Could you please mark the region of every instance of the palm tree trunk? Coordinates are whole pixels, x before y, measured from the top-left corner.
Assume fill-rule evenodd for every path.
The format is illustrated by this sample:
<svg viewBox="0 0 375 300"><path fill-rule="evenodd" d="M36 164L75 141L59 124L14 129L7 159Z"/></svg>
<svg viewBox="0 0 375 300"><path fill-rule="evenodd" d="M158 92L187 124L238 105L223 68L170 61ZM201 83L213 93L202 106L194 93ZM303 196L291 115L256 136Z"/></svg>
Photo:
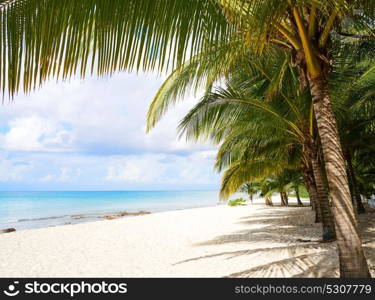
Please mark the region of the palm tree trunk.
<svg viewBox="0 0 375 300"><path fill-rule="evenodd" d="M358 226L353 209L345 166L345 163L342 151L336 123L331 104L331 100L328 91L328 85L325 78L321 77L309 78L310 89L313 100L314 110L323 151L329 187L332 196L333 204L333 212L337 235L337 241L340 264L340 277L371 277L359 234Z"/></svg>
<svg viewBox="0 0 375 300"><path fill-rule="evenodd" d="M297 200L297 201L298 206L303 206L303 204L300 198L299 191L299 190L298 186L295 186L295 192Z"/></svg>
<svg viewBox="0 0 375 300"><path fill-rule="evenodd" d="M288 199L286 193L282 191L281 193L280 191L281 205L284 206L288 206Z"/></svg>
<svg viewBox="0 0 375 300"><path fill-rule="evenodd" d="M354 203L353 203L356 209L358 214L361 214L366 212L365 208L362 202L361 196L358 187L358 182L357 182L355 173L354 168L352 163L352 159L350 154L349 151L345 151L345 156L348 168L347 167L348 175L352 185L352 195L354 199Z"/></svg>
<svg viewBox="0 0 375 300"><path fill-rule="evenodd" d="M287 205L285 203L284 196L282 192L278 193L280 194L281 205L283 206Z"/></svg>
<svg viewBox="0 0 375 300"><path fill-rule="evenodd" d="M266 196L268 197L265 197L266 205L269 206L273 206L273 203L270 197Z"/></svg>
<svg viewBox="0 0 375 300"><path fill-rule="evenodd" d="M316 186L314 177L310 166L307 168L306 166L303 170L303 176L306 188L307 188L310 198L310 200L312 204L312 208L315 212L315 223L320 223L322 220L322 216L320 206L318 202Z"/></svg>
<svg viewBox="0 0 375 300"><path fill-rule="evenodd" d="M317 190L315 184L311 189L311 195L315 195L313 197L313 209L315 212L315 223L322 223L322 213L319 201L318 200L318 196Z"/></svg>
<svg viewBox="0 0 375 300"><path fill-rule="evenodd" d="M347 168L347 175L348 179L349 187L350 192L353 206L355 211L357 210L357 206L355 201L353 189L353 181L351 177L351 174L348 167Z"/></svg>
<svg viewBox="0 0 375 300"><path fill-rule="evenodd" d="M286 205L287 206L288 206L288 202L289 198L288 200L288 194L285 192L283 192L284 197L284 201Z"/></svg>
<svg viewBox="0 0 375 300"><path fill-rule="evenodd" d="M328 193L325 181L323 177L322 171L318 160L317 153L313 153L311 159L316 185L317 193L317 197L321 211L323 232L323 241L328 241L336 239L335 226L334 221L330 206L328 197Z"/></svg>

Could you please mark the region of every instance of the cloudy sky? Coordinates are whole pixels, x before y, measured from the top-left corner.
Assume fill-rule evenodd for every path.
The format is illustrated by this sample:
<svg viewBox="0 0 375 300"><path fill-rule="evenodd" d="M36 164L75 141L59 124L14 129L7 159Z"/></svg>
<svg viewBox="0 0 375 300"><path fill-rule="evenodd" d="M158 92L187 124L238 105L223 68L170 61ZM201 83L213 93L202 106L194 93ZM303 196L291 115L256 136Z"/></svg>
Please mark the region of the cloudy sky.
<svg viewBox="0 0 375 300"><path fill-rule="evenodd" d="M219 183L219 177L212 169L216 150L210 145L187 143L177 137L176 127L179 120L195 103L193 98L172 109L151 133L145 135L145 123L147 108L153 96L162 82L162 78L157 78L152 75L119 74L107 79L91 78L60 83L50 82L29 95L19 95L11 102L6 101L0 107L0 190L130 190L168 189L172 190L189 189L215 189Z"/></svg>

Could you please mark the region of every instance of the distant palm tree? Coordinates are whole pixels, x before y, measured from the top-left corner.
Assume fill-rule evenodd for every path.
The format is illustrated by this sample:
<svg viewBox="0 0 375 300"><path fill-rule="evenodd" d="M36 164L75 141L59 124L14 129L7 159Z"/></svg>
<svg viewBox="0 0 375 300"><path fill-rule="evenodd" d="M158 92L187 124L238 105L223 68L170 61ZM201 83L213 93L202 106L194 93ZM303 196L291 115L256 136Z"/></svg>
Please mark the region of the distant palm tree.
<svg viewBox="0 0 375 300"><path fill-rule="evenodd" d="M261 192L260 196L264 197L266 205L269 206L273 206L272 195L274 194L275 190L272 181L268 178L266 178L260 181Z"/></svg>
<svg viewBox="0 0 375 300"><path fill-rule="evenodd" d="M261 190L261 196L265 198L266 204L270 205L269 202L271 198L274 193L279 193L281 206L288 206L289 204L288 193L291 188L291 183L288 179L288 174L289 170L285 170L282 172L266 178L260 181L259 185ZM273 204L271 200L272 206Z"/></svg>
<svg viewBox="0 0 375 300"><path fill-rule="evenodd" d="M252 204L253 202L253 196L260 192L261 188L259 183L257 182L248 182L250 183L246 183L240 187L239 191L248 195L251 202Z"/></svg>
<svg viewBox="0 0 375 300"><path fill-rule="evenodd" d="M288 184L295 194L298 206L303 206L303 204L300 198L299 189L304 183L303 181L301 172L298 170L285 170L284 175Z"/></svg>
<svg viewBox="0 0 375 300"><path fill-rule="evenodd" d="M274 191L279 192L280 196L281 205L284 206L288 206L289 204L288 192L290 187L289 185L290 183L285 175L286 175L286 170L283 171L283 172L276 174L269 178L269 179L272 184L274 188Z"/></svg>

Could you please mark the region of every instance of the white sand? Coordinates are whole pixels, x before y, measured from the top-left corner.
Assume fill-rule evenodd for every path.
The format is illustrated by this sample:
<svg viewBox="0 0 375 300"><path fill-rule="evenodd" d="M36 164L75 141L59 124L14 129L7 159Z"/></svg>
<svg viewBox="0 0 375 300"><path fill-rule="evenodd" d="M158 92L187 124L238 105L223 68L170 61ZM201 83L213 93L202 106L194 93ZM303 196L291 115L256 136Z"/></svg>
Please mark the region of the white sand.
<svg viewBox="0 0 375 300"><path fill-rule="evenodd" d="M330 277L338 275L338 261L335 243L325 244L317 242L302 242L297 239L319 240L320 226L312 222L313 218L310 208L286 208L255 205L239 207L222 206L166 212L134 217L33 230L28 230L0 235L0 277L225 277ZM373 222L364 229L364 244L373 275L375 277L375 241L374 214L367 214L361 223Z"/></svg>

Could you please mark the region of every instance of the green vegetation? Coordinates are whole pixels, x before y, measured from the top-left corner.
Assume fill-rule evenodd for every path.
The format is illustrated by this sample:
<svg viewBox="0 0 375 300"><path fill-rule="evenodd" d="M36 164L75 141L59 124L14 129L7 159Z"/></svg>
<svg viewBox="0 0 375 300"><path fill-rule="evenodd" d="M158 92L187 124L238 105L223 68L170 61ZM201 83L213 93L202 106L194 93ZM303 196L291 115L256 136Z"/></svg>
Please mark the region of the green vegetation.
<svg viewBox="0 0 375 300"><path fill-rule="evenodd" d="M310 197L310 196L306 189L304 185L300 185L298 188L299 194L300 197L305 199L309 199ZM296 197L296 193L294 192L292 192L288 194L290 197Z"/></svg>
<svg viewBox="0 0 375 300"><path fill-rule="evenodd" d="M236 198L238 199L233 199L228 201L228 205L233 207L236 206L245 206L246 204L246 200L242 198Z"/></svg>
<svg viewBox="0 0 375 300"><path fill-rule="evenodd" d="M251 182L243 184L239 190L240 192L245 193L247 194L251 202L253 202L253 196L259 192L261 191L261 186L259 183L255 182Z"/></svg>

